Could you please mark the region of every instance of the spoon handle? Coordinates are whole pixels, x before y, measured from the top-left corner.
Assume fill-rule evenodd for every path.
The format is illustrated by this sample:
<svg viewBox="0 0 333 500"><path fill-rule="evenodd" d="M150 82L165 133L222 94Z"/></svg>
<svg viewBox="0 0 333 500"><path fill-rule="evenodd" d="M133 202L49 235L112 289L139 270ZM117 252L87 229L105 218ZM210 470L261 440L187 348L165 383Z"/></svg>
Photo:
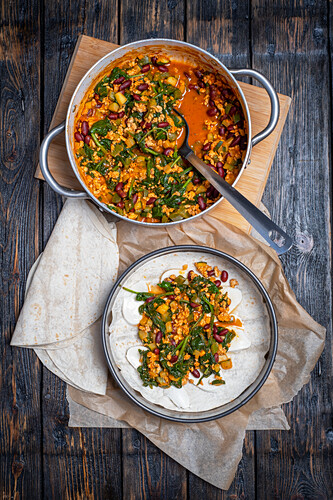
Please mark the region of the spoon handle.
<svg viewBox="0 0 333 500"><path fill-rule="evenodd" d="M255 229L280 256L289 250L293 243L291 238L278 226L265 215L254 205L238 191L228 183L216 172L199 158L191 151L186 155L186 159L228 200L231 204Z"/></svg>

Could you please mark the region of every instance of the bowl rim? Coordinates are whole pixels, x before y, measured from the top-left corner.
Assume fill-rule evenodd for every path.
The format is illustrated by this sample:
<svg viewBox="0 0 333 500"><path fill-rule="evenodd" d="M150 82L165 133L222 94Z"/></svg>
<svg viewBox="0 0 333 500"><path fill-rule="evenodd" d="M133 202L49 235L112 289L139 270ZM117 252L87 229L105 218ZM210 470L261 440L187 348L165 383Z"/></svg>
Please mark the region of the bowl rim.
<svg viewBox="0 0 333 500"><path fill-rule="evenodd" d="M73 93L67 109L65 123L65 138L67 154L73 171L80 184L91 200L98 206L101 211L105 211L115 216L120 219L143 226L162 227L166 227L194 220L206 214L224 200L223 195L214 203L203 211L186 219L162 223L163 222L156 223L139 221L130 219L112 210L104 203L97 199L84 183L79 173L72 149L69 134L69 123L74 119L72 115L73 103L76 97L85 81L89 79L99 65L110 58L110 56L118 53L124 50L129 51L136 48L144 48L144 44L150 45L159 44L176 44L193 49L213 60L225 71L227 75L233 82L242 101L246 114L246 119L248 130L248 143L245 157L238 175L232 185L234 188L250 160L252 148L252 124L248 104L243 92L238 82L230 70L214 55L198 46L177 39L159 38L151 38L136 41L121 45L104 56L91 66L78 83ZM94 78L103 70L99 70L91 81L90 86ZM115 62L118 58L117 57L111 62Z"/></svg>
<svg viewBox="0 0 333 500"><path fill-rule="evenodd" d="M219 419L230 414L239 409L251 400L257 393L265 383L272 369L276 357L278 342L278 327L275 309L267 291L261 282L253 272L243 263L231 255L217 249L198 245L174 245L155 250L141 257L131 264L119 277L113 286L111 290L105 305L101 325L101 333L103 350L108 366L113 378L126 395L132 401L142 409L155 416L171 421L179 423L198 423L215 420ZM223 258L227 260L238 267L248 275L256 285L265 300L265 304L269 313L271 328L271 333L270 346L265 356L270 356L267 366L264 365L256 380L251 383L249 387L254 386L251 392L241 401L233 407L221 411L215 415L203 416L191 418L184 418L163 414L162 407L150 402L149 403L157 409L149 408L146 404L140 401L130 393L118 375L118 368L114 366L109 354L107 345L108 339L108 332L109 326L108 321L110 304L120 284L127 276L131 271L144 262L154 257L173 252L189 252L191 251L206 252ZM215 410L213 409L201 411L203 414ZM249 388L246 388L236 399L240 397ZM231 402L221 406L222 408ZM175 410L168 410L176 412Z"/></svg>

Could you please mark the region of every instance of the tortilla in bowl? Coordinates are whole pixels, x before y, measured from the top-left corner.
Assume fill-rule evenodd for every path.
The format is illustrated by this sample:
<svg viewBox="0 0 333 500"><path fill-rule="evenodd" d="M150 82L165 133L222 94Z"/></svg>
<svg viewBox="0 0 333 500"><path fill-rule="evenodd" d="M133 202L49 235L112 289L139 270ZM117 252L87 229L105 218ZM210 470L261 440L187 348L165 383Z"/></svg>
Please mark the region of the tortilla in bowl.
<svg viewBox="0 0 333 500"><path fill-rule="evenodd" d="M266 380L274 360L277 343L277 331L275 315L269 297L260 283L249 270L235 259L216 250L190 245L159 250L144 257L130 267L118 281L111 293L105 312L102 333L105 351L110 370L126 393L139 405L157 415L177 421L202 421L220 417L233 411L250 399Z"/></svg>

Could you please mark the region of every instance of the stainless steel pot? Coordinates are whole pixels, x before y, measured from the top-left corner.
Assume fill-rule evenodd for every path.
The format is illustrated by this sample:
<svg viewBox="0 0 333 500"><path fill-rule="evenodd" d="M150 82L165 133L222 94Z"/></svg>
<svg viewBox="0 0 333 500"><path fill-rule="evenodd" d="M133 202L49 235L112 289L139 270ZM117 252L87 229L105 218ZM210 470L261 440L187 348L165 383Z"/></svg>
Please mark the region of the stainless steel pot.
<svg viewBox="0 0 333 500"><path fill-rule="evenodd" d="M248 402L259 390L263 385L268 377L273 365L276 356L278 339L277 321L273 305L267 292L258 278L243 264L232 256L218 250L206 247L194 245L180 245L157 250L146 255L135 262L121 275L113 287L106 303L102 320L102 326L101 331L103 348L111 374L125 394L136 404L153 415L177 422L188 423L202 422L217 419L234 412ZM266 307L270 323L270 343L268 351L265 356L265 363L256 380L234 400L217 408L200 412L185 412L172 410L159 406L148 401L128 384L116 362L109 339L109 327L112 321L112 311L121 287L126 286L132 275L144 265L161 256L167 258L171 263L175 253L197 252L200 259L208 254L216 257L225 262L226 267L233 265L240 271L245 279L254 284L259 292Z"/></svg>
<svg viewBox="0 0 333 500"><path fill-rule="evenodd" d="M249 140L245 158L239 174L233 185L237 182L249 161L252 147L264 139L274 130L279 118L279 102L276 92L268 80L255 70L249 69L228 70L218 59L204 50L193 45L180 41L168 39L150 39L135 42L122 46L103 57L90 69L82 79L74 92L67 111L66 121L51 130L43 140L40 151L40 167L45 179L54 191L63 196L78 199L91 199L100 209L113 214L119 218L138 224L145 225L168 226L194 219L206 213L218 204L223 199L221 198L208 208L199 214L180 221L164 223L153 223L131 220L113 211L105 204L99 201L88 189L81 177L74 156L74 121L76 113L87 92L98 79L100 75L115 65L116 61L127 55L135 56L148 52L159 51L172 58L186 61L206 69L215 71L226 78L228 83L233 89L242 106L246 122ZM269 95L271 106L271 113L269 122L265 129L252 138L251 119L247 103L242 90L236 80L236 76L245 76L254 78L261 83ZM83 189L81 192L62 187L53 177L48 167L47 156L50 144L55 137L65 130L67 153L73 170Z"/></svg>

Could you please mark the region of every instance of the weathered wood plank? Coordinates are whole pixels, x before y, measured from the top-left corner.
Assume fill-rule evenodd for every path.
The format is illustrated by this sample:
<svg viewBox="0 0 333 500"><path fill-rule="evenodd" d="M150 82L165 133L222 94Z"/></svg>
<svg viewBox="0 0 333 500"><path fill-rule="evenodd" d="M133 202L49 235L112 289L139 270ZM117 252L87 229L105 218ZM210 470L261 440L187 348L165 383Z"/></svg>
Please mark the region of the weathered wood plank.
<svg viewBox="0 0 333 500"><path fill-rule="evenodd" d="M141 39L156 38L172 38L182 40L184 39L184 30L185 0L146 0L143 2L138 2L130 0L121 0L120 5L120 37L119 42L121 45Z"/></svg>
<svg viewBox="0 0 333 500"><path fill-rule="evenodd" d="M186 499L186 492L187 474L186 470L162 452L135 430L123 429L123 495L124 499L153 498L160 499L179 498ZM150 0L143 2L134 2L130 0L122 0L120 6L120 45L140 39L162 37L184 39L184 0L172 1Z"/></svg>
<svg viewBox="0 0 333 500"><path fill-rule="evenodd" d="M288 432L277 432L257 433L256 447L257 455L257 498L331 498L333 489L332 472L332 440L331 429L332 401L330 397L331 357L330 349L331 293L329 245L330 241L329 212L329 154L328 145L330 141L329 106L329 59L327 51L327 2L321 1L301 4L296 1L282 1L271 7L270 1L256 0L252 3L252 37L253 67L267 75L278 91L284 92L292 96L293 102L287 123L270 176L264 200L274 219L294 237L296 244L290 253L283 258L285 272L298 299L314 318L329 328L326 348L312 374L310 382L285 409L292 429Z"/></svg>
<svg viewBox="0 0 333 500"><path fill-rule="evenodd" d="M78 429L68 428L68 411L65 393L65 384L44 368L43 373L43 426L44 484L45 498L66 498L70 499L85 498L122 498L121 447L121 429ZM59 3L45 2L45 25L44 29L45 43L44 82L44 134L47 132L78 35L82 33L110 40L117 41L118 25L117 0L99 2L80 2L63 1ZM56 221L62 205L61 198L53 193L45 183L43 183L43 244L44 247Z"/></svg>
<svg viewBox="0 0 333 500"><path fill-rule="evenodd" d="M123 429L123 498L127 500L131 499L134 500L145 498L160 500L164 499L183 500L187 498L187 480L186 471L176 462L166 455L141 434L137 430Z"/></svg>
<svg viewBox="0 0 333 500"><path fill-rule="evenodd" d="M0 141L1 146L0 205L1 300L0 377L0 497L5 499L16 498L40 498L42 492L41 439L40 386L40 364L32 351L10 347L10 341L23 299L26 276L39 250L39 219L38 215L39 197L39 182L33 179L34 166L37 160L40 132L39 118L40 114L40 20L39 15L40 1L28 0L23 4L3 2L1 8L0 63L1 102Z"/></svg>
<svg viewBox="0 0 333 500"><path fill-rule="evenodd" d="M187 25L186 40L209 51L219 58L227 67L233 68L250 67L249 38L250 34L249 11L249 3L242 1L227 2L208 0L193 0L187 3ZM203 481L193 474L189 473L189 497L194 500L202 498L209 498L219 499L232 497L237 498L254 498L255 473L254 446L254 432L248 432L245 439L243 456L234 480L228 492L224 492Z"/></svg>

